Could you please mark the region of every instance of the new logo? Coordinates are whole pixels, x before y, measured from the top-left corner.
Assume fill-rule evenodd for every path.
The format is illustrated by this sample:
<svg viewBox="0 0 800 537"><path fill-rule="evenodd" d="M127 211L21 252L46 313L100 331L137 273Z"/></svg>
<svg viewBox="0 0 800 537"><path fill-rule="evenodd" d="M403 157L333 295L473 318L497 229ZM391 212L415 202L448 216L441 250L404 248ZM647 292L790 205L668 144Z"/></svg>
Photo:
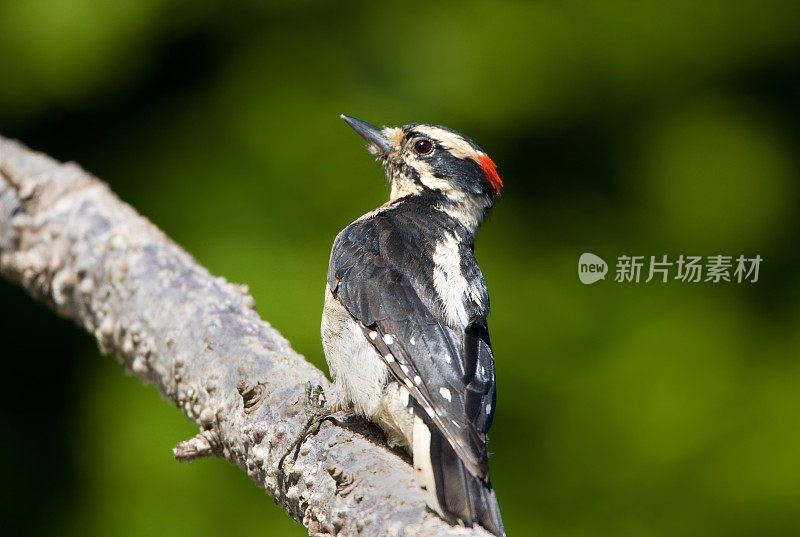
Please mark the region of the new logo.
<svg viewBox="0 0 800 537"><path fill-rule="evenodd" d="M591 284L601 279L605 279L605 276L608 271L608 266L604 260L597 256L591 253L584 253L579 257L578 268L578 274L580 281L584 284Z"/></svg>

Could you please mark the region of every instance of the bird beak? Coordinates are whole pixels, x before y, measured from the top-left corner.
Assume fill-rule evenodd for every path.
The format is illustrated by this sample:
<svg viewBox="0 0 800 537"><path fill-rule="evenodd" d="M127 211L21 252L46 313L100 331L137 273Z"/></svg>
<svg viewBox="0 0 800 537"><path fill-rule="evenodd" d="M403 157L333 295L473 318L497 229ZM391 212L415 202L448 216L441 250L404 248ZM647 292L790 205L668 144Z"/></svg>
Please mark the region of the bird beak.
<svg viewBox="0 0 800 537"><path fill-rule="evenodd" d="M393 145L384 135L381 129L363 121L341 114L341 118L354 130L368 142L368 149L378 157L384 158L390 154L394 149Z"/></svg>

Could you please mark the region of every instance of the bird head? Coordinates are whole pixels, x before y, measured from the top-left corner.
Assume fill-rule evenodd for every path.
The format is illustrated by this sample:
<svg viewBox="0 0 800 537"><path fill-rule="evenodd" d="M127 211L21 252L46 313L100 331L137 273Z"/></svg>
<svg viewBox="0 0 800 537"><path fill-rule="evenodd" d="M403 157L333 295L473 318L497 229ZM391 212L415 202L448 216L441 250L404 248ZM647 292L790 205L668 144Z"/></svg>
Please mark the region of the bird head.
<svg viewBox="0 0 800 537"><path fill-rule="evenodd" d="M367 141L369 151L382 162L392 187L391 200L409 197L419 197L430 201L457 218L470 228L476 228L500 193L502 182L491 159L470 139L448 128L429 124L411 124L400 127L387 127L379 128L360 120L343 115L342 119Z"/></svg>

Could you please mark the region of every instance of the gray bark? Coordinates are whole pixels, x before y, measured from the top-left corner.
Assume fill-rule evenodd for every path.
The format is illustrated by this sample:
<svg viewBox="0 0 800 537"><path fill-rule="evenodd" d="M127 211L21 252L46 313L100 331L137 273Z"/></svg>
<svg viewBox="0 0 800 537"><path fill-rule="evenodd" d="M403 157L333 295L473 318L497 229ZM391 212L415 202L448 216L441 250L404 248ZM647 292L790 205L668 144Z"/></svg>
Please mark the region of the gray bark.
<svg viewBox="0 0 800 537"><path fill-rule="evenodd" d="M490 535L483 530L452 527L427 510L406 458L386 448L362 421L349 419L341 425L328 422L302 445L295 463L290 456L281 473L276 463L305 420L303 402L306 383L328 385L323 373L297 354L280 334L259 317L247 288L215 277L153 225L112 193L108 186L73 163L62 164L0 136L0 272L60 315L71 319L95 336L102 351L115 355L127 371L152 384L179 407L202 432L174 448L178 461L215 454L241 468L297 521L305 525L310 534L358 535Z"/></svg>

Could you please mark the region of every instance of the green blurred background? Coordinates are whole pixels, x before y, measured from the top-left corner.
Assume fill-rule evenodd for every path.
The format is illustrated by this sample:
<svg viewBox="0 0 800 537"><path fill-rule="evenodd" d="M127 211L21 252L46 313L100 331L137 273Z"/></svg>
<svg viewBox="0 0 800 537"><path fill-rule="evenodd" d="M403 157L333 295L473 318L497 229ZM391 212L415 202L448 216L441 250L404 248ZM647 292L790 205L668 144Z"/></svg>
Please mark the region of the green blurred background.
<svg viewBox="0 0 800 537"><path fill-rule="evenodd" d="M130 0L0 0L0 132L63 160L75 160L105 181L216 274L250 285L262 317L275 325L307 359L324 368L318 330L330 243L341 228L388 197L382 172L338 114L345 113L377 124L438 123L465 132L495 159L507 188L478 238L476 250L490 288L499 395L490 448L493 478L509 534L555 536L800 536L800 344L798 185L800 174L800 9L796 0L464 2L405 3ZM3 520L8 535L305 535L239 470L217 459L181 466L172 460L171 446L195 432L180 412L98 352L91 338L32 302L20 289L0 280L0 352L4 360ZM761 255L764 260L757 284L579 283L575 265L585 250L613 264L618 255Z"/></svg>

